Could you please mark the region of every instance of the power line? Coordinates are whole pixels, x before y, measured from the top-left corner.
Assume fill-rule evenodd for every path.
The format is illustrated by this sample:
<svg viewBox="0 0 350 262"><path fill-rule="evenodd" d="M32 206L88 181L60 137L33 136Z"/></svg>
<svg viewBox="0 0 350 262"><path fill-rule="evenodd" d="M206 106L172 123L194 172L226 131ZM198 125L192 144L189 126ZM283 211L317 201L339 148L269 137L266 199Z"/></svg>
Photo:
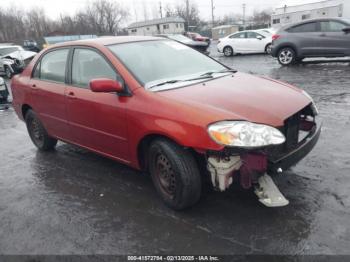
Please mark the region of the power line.
<svg viewBox="0 0 350 262"><path fill-rule="evenodd" d="M211 0L211 4L212 18L212 27L214 27L214 9L215 9L214 5L214 1L212 0Z"/></svg>

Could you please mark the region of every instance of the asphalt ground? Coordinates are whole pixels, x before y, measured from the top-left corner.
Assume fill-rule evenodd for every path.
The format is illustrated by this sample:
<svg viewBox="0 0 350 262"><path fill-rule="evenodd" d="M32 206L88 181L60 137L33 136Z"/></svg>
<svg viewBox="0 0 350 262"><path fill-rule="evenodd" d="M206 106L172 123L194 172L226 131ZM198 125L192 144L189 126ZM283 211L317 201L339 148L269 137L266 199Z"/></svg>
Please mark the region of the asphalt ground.
<svg viewBox="0 0 350 262"><path fill-rule="evenodd" d="M298 66L282 68L276 60L266 55L251 55L226 58L217 53L213 44L211 55L223 63L236 69L256 75L264 75L290 83L305 90L314 97L324 123L322 137L313 152L292 169L276 178L276 182L290 202L287 207L272 209L262 206L252 191L245 191L234 185L226 193L210 192L203 197L198 205L184 212L176 212L165 207L157 196L149 177L126 166L71 145L59 143L55 151L48 153L39 153L28 137L24 123L19 120L12 109L0 111L0 153L1 157L0 182L0 254L142 254L269 254L308 255L313 254L350 255L350 193L350 62L337 63L309 61Z"/></svg>

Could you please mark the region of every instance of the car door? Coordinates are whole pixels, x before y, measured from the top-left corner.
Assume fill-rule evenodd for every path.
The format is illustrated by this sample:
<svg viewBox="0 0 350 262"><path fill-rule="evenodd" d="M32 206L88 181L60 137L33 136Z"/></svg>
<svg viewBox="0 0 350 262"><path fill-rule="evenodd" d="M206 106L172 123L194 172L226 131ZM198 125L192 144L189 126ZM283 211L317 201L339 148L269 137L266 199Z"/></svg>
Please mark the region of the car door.
<svg viewBox="0 0 350 262"><path fill-rule="evenodd" d="M342 56L348 54L350 54L349 49L350 51L350 34L343 31L344 28L348 27L346 24L339 21L331 20L324 21L320 21L320 35L322 39L320 41L321 47L328 56L337 55Z"/></svg>
<svg viewBox="0 0 350 262"><path fill-rule="evenodd" d="M302 56L317 56L322 50L322 48L320 42L321 38L317 22L305 22L307 23L300 24L293 27L287 30L290 34L291 40L298 48L300 53L297 55Z"/></svg>
<svg viewBox="0 0 350 262"><path fill-rule="evenodd" d="M126 118L126 104L127 98L119 96L115 93L96 93L91 91L89 87L89 83L92 79L101 78L107 78L120 81L124 85L123 79L105 57L95 49L79 47L75 48L71 58L71 70L70 85L66 88L67 112L70 128L73 138L73 142L88 148L123 161L127 161L129 152L128 148Z"/></svg>
<svg viewBox="0 0 350 262"><path fill-rule="evenodd" d="M255 32L247 32L247 38L246 47L248 51L248 52L255 53L260 53L265 52L265 38L266 40L265 36L263 36Z"/></svg>
<svg viewBox="0 0 350 262"><path fill-rule="evenodd" d="M67 61L69 50L67 47L62 49L55 49L44 54L37 63L32 76L30 80L32 108L38 115L50 135L66 140L70 138L66 113L65 94L66 84L65 86Z"/></svg>
<svg viewBox="0 0 350 262"><path fill-rule="evenodd" d="M235 53L242 53L247 51L246 46L245 48L246 40L246 32L240 32L235 34L234 34L228 37L228 42L229 44L233 49Z"/></svg>

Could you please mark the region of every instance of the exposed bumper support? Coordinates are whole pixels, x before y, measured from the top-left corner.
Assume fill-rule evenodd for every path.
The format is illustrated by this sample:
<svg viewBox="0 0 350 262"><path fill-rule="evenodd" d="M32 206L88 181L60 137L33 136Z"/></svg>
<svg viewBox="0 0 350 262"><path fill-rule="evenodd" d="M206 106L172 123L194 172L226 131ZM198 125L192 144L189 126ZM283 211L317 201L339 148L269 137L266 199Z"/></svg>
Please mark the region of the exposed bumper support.
<svg viewBox="0 0 350 262"><path fill-rule="evenodd" d="M289 201L285 198L269 175L265 174L265 175L260 177L258 180L258 186L255 187L255 194L259 197L259 201L263 204L268 207L281 207L285 206L289 204Z"/></svg>

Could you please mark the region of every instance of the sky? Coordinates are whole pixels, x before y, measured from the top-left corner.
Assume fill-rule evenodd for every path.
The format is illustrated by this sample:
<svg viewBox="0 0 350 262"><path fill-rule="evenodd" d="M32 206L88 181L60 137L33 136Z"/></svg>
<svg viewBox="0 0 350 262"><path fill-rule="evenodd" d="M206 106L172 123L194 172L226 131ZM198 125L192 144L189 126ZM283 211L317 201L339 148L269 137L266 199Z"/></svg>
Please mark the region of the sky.
<svg viewBox="0 0 350 262"><path fill-rule="evenodd" d="M220 17L230 13L242 13L243 4L246 4L246 11L247 15L252 14L256 10L262 10L268 8L274 8L288 5L301 4L311 2L316 2L321 0L213 0L215 8L214 15L216 17ZM0 0L0 7L6 7L15 6L27 9L38 7L44 8L49 16L53 18L58 18L62 14L74 14L74 12L84 7L90 0L9 0ZM159 2L161 2L164 7L168 3L172 5L186 0L114 0L125 6L130 12L130 17L128 23L144 20L145 17L144 12L145 8L147 11L147 18L151 18L156 12L158 15ZM200 17L205 20L211 20L211 0L190 0L190 2L196 3L199 9Z"/></svg>

